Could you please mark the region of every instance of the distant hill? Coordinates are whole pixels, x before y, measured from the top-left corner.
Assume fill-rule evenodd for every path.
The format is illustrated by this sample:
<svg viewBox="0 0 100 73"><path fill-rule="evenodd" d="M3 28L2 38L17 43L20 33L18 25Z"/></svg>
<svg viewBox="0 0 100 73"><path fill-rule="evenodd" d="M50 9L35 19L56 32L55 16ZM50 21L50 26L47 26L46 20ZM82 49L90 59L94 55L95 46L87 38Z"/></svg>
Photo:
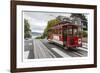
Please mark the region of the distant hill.
<svg viewBox="0 0 100 73"><path fill-rule="evenodd" d="M42 33L36 32L32 32L32 35L42 35Z"/></svg>

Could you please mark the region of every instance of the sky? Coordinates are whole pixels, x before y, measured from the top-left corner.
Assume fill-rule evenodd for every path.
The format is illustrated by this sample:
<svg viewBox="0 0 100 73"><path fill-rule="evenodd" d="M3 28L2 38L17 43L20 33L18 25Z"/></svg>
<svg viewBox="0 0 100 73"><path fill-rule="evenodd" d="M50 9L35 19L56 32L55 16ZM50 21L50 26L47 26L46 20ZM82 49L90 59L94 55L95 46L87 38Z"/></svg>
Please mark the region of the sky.
<svg viewBox="0 0 100 73"><path fill-rule="evenodd" d="M46 28L47 24L48 21L54 19L58 16L60 15L63 16L70 17L71 14L69 13L62 13L58 12L60 13L46 12L39 12L29 11L25 11L23 12L24 16L24 19L27 19L30 25L30 28L32 32L36 32L43 33L44 29Z"/></svg>

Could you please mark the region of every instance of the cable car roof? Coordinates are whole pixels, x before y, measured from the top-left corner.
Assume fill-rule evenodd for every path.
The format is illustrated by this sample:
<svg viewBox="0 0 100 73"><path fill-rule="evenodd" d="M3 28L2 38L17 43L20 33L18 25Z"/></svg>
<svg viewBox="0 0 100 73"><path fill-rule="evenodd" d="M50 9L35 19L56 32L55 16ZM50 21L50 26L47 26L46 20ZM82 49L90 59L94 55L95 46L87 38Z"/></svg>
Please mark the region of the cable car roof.
<svg viewBox="0 0 100 73"><path fill-rule="evenodd" d="M58 24L51 27L50 29L58 29L64 27L70 27L70 26L74 28L83 27L81 25L77 25L73 24L72 23L67 21L62 21L64 22L61 22Z"/></svg>

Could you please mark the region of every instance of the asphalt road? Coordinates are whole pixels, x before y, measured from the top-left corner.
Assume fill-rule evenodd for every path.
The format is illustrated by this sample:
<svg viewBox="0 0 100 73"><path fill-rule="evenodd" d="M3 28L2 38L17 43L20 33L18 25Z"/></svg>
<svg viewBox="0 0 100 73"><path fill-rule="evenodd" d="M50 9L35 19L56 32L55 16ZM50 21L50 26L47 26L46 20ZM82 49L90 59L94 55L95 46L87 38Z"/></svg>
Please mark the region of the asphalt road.
<svg viewBox="0 0 100 73"><path fill-rule="evenodd" d="M24 58L27 59L36 59L51 58L59 58L74 57L86 57L88 54L87 44L85 43L84 42L82 47L79 47L71 49L65 49L61 46L57 45L59 44L54 43L50 43L48 40L44 39L31 39L29 40L25 40L24 43Z"/></svg>

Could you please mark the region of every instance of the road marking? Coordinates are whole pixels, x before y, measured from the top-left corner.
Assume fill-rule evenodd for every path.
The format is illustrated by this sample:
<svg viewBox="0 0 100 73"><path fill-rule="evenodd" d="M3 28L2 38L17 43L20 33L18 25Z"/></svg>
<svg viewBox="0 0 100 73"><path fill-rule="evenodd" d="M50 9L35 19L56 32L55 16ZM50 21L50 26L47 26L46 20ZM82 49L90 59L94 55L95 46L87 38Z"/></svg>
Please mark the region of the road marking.
<svg viewBox="0 0 100 73"><path fill-rule="evenodd" d="M63 57L70 57L70 56L61 51L56 48L50 48L53 50Z"/></svg>
<svg viewBox="0 0 100 73"><path fill-rule="evenodd" d="M35 58L39 58L38 54L39 55L37 52L36 45L36 40L32 41L35 43L33 43L34 45L34 49L33 53L34 51L34 56Z"/></svg>
<svg viewBox="0 0 100 73"><path fill-rule="evenodd" d="M88 51L88 49L85 49L81 47L78 47L76 48L84 51Z"/></svg>
<svg viewBox="0 0 100 73"><path fill-rule="evenodd" d="M24 54L24 59L28 59L29 51L25 51Z"/></svg>
<svg viewBox="0 0 100 73"><path fill-rule="evenodd" d="M82 54L78 53L73 51L73 53L74 53L79 56L82 56Z"/></svg>

